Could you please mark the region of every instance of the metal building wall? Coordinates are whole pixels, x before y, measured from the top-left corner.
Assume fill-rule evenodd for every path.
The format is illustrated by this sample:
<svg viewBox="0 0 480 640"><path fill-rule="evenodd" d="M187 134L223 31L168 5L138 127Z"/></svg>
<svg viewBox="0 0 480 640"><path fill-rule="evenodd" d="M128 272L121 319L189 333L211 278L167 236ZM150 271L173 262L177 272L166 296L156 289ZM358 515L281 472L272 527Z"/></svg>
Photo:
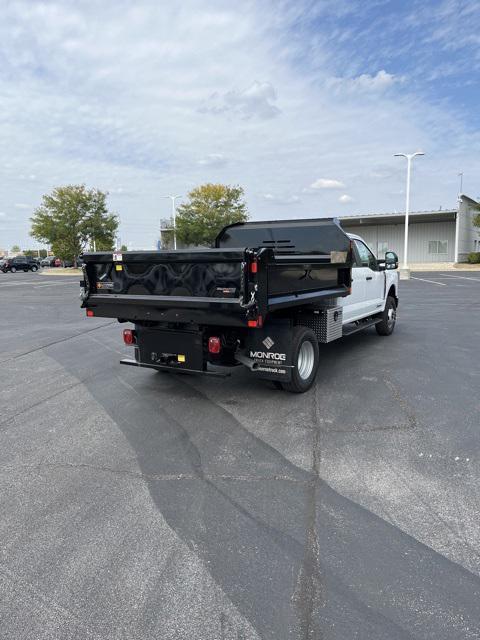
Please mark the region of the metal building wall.
<svg viewBox="0 0 480 640"><path fill-rule="evenodd" d="M459 261L466 261L468 254L473 251L480 251L480 229L473 225L473 217L480 212L475 203L468 197L462 196L459 203L458 220L458 257Z"/></svg>
<svg viewBox="0 0 480 640"><path fill-rule="evenodd" d="M408 261L414 263L439 262L453 262L455 257L455 221L446 221L444 222L433 222L411 223L409 227L409 238ZM389 250L395 251L403 261L404 229L404 224L398 224L360 225L342 224L343 228L348 232L356 234L362 237L379 258L378 251L381 243L386 242ZM448 245L447 254L429 254L429 241L447 241Z"/></svg>

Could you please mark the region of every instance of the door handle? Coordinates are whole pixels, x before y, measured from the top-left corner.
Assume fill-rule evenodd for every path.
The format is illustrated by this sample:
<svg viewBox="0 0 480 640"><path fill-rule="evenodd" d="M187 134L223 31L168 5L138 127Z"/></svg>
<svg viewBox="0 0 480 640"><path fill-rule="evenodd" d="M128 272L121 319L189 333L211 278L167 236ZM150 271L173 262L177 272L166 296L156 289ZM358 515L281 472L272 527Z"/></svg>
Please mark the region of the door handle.
<svg viewBox="0 0 480 640"><path fill-rule="evenodd" d="M367 282L368 280L372 280L374 278L371 276L367 276L366 278Z"/></svg>

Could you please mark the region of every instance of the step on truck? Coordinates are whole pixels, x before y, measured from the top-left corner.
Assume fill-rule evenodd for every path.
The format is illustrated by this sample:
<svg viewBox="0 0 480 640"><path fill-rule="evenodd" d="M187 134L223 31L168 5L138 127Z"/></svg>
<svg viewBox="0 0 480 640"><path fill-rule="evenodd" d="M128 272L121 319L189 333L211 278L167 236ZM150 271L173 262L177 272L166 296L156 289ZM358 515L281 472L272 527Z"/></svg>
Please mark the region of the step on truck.
<svg viewBox="0 0 480 640"><path fill-rule="evenodd" d="M122 359L120 364L179 373L198 373L217 376L230 375L231 367L246 366L253 376L273 381L277 387L299 393L307 391L314 382L320 360L319 346L374 325L379 335L391 335L395 325L398 302L398 256L388 251L383 259L378 260L360 237L346 234L336 219L321 219L240 223L227 226L217 236L214 248L166 251L97 252L84 254L81 300L87 316L117 318L120 323L132 323L135 327L123 329L123 341L132 347L135 357Z"/></svg>

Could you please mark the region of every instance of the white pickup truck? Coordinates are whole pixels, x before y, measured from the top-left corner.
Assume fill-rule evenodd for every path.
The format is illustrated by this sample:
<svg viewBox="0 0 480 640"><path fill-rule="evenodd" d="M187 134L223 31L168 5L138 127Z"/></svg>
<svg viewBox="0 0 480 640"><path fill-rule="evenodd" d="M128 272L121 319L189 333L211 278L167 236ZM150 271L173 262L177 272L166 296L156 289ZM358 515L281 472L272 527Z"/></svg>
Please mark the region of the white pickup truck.
<svg viewBox="0 0 480 640"><path fill-rule="evenodd" d="M122 359L121 364L172 372L229 376L228 368L245 365L254 376L270 380L283 389L298 393L308 390L314 381L321 357L318 346L374 325L379 335L390 335L394 329L398 302L398 257L392 252L387 252L384 259L377 259L361 238L347 235L335 218L318 219L246 222L227 226L218 235L213 248L196 250L116 252L93 253L83 255L82 305L88 316L114 317L123 323L132 322L134 327L123 330L124 343L134 348L134 358Z"/></svg>
<svg viewBox="0 0 480 640"><path fill-rule="evenodd" d="M363 239L357 235L347 234L353 241L354 249L354 263L352 269L352 277L351 292L349 296L339 299L339 303L343 309L343 326L358 321L382 313L382 321L375 325L378 333L382 335L390 335L394 329L396 318L396 311L398 304L398 293L399 275L397 270L398 260L393 252L388 252L392 257L392 264L395 269L378 269L385 265L385 261L378 261L371 250Z"/></svg>

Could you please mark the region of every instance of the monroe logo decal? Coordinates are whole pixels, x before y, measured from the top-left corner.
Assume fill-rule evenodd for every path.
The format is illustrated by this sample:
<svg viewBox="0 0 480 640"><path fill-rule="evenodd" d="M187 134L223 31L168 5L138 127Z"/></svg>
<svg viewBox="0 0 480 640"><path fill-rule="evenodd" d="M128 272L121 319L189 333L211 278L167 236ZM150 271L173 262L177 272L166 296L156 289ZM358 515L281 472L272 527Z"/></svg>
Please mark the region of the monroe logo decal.
<svg viewBox="0 0 480 640"><path fill-rule="evenodd" d="M268 335L262 342L267 349L271 349L271 348L274 344L274 342Z"/></svg>
<svg viewBox="0 0 480 640"><path fill-rule="evenodd" d="M261 351L254 351L250 350L250 358L255 359L267 360L271 360L286 361L286 354L284 353L267 352Z"/></svg>

